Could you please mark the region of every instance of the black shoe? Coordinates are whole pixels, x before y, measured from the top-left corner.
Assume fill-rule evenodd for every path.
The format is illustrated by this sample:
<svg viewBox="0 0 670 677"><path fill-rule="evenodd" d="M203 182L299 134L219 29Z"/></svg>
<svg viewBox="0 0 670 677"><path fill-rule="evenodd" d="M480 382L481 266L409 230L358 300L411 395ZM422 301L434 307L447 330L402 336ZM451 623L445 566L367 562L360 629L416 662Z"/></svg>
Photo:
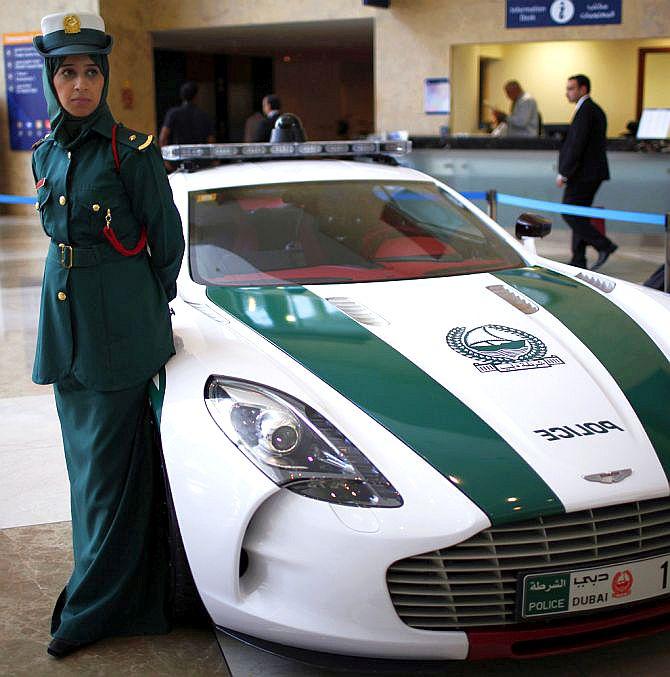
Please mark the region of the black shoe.
<svg viewBox="0 0 670 677"><path fill-rule="evenodd" d="M587 263L585 258L583 259L574 259L570 260L569 265L580 268L585 269L587 268Z"/></svg>
<svg viewBox="0 0 670 677"><path fill-rule="evenodd" d="M53 638L49 644L47 649L47 653L56 658L61 659L75 652L90 643L88 642L81 642L62 639L58 638Z"/></svg>
<svg viewBox="0 0 670 677"><path fill-rule="evenodd" d="M616 244L612 244L609 248L599 251L597 260L595 264L591 268L591 270L596 270L600 268L608 259L611 254L615 252L618 248Z"/></svg>

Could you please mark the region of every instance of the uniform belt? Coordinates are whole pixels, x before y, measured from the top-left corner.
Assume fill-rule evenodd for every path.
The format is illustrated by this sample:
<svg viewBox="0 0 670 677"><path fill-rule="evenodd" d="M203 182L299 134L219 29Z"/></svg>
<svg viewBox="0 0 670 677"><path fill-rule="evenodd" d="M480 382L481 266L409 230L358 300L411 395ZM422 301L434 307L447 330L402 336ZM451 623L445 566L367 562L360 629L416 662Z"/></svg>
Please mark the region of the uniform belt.
<svg viewBox="0 0 670 677"><path fill-rule="evenodd" d="M74 268L95 266L103 262L118 261L125 258L114 250L107 242L89 247L75 247L52 240L49 246L48 257L67 269Z"/></svg>

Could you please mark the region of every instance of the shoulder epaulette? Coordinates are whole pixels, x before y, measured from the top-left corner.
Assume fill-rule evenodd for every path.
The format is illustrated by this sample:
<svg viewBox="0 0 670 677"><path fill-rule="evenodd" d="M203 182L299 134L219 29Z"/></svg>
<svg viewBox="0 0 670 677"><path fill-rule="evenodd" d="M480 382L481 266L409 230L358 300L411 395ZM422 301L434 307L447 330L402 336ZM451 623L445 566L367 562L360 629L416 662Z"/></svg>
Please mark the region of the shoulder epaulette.
<svg viewBox="0 0 670 677"><path fill-rule="evenodd" d="M117 143L134 149L140 151L142 151L149 147L153 141L153 135L148 135L138 131L133 130L124 126L119 125L117 133Z"/></svg>
<svg viewBox="0 0 670 677"><path fill-rule="evenodd" d="M32 146L32 150L34 150L47 140L51 133L47 133L45 136L35 142Z"/></svg>

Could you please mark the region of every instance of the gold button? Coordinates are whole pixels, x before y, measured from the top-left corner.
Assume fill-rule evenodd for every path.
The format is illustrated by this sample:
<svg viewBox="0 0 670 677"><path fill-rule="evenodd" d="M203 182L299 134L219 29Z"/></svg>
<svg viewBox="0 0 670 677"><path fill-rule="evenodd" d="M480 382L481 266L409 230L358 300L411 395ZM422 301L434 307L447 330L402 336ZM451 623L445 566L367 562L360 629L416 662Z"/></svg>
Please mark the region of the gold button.
<svg viewBox="0 0 670 677"><path fill-rule="evenodd" d="M100 209L100 205L96 203L92 205L92 209L94 212L98 212Z"/></svg>
<svg viewBox="0 0 670 677"><path fill-rule="evenodd" d="M131 134L129 137L129 140L132 141L136 140L137 136L135 134Z"/></svg>
<svg viewBox="0 0 670 677"><path fill-rule="evenodd" d="M65 292L61 291L59 291L57 295L58 300L61 301L65 301L67 298L67 296Z"/></svg>
<svg viewBox="0 0 670 677"><path fill-rule="evenodd" d="M39 202L35 202L35 206L34 204L36 210L39 210L40 206Z"/></svg>
<svg viewBox="0 0 670 677"><path fill-rule="evenodd" d="M63 206L66 204L66 197L62 195L59 198L59 203L62 207Z"/></svg>

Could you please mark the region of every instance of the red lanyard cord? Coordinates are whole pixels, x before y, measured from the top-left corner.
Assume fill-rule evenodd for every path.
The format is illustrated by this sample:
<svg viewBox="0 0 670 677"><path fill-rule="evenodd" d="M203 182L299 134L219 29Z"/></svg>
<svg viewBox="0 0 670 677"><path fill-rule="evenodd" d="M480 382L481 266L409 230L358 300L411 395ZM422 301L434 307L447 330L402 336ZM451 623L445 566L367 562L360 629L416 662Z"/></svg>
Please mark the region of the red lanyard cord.
<svg viewBox="0 0 670 677"><path fill-rule="evenodd" d="M137 255L146 247L147 241L147 234L146 227L142 225L140 238L135 247L131 249L126 248L119 240L111 226L111 215L108 209L105 227L103 229L103 233L114 249L122 255L128 257ZM112 125L112 135L111 142L115 168L116 172L120 175L120 162L117 145L117 132L118 124Z"/></svg>

